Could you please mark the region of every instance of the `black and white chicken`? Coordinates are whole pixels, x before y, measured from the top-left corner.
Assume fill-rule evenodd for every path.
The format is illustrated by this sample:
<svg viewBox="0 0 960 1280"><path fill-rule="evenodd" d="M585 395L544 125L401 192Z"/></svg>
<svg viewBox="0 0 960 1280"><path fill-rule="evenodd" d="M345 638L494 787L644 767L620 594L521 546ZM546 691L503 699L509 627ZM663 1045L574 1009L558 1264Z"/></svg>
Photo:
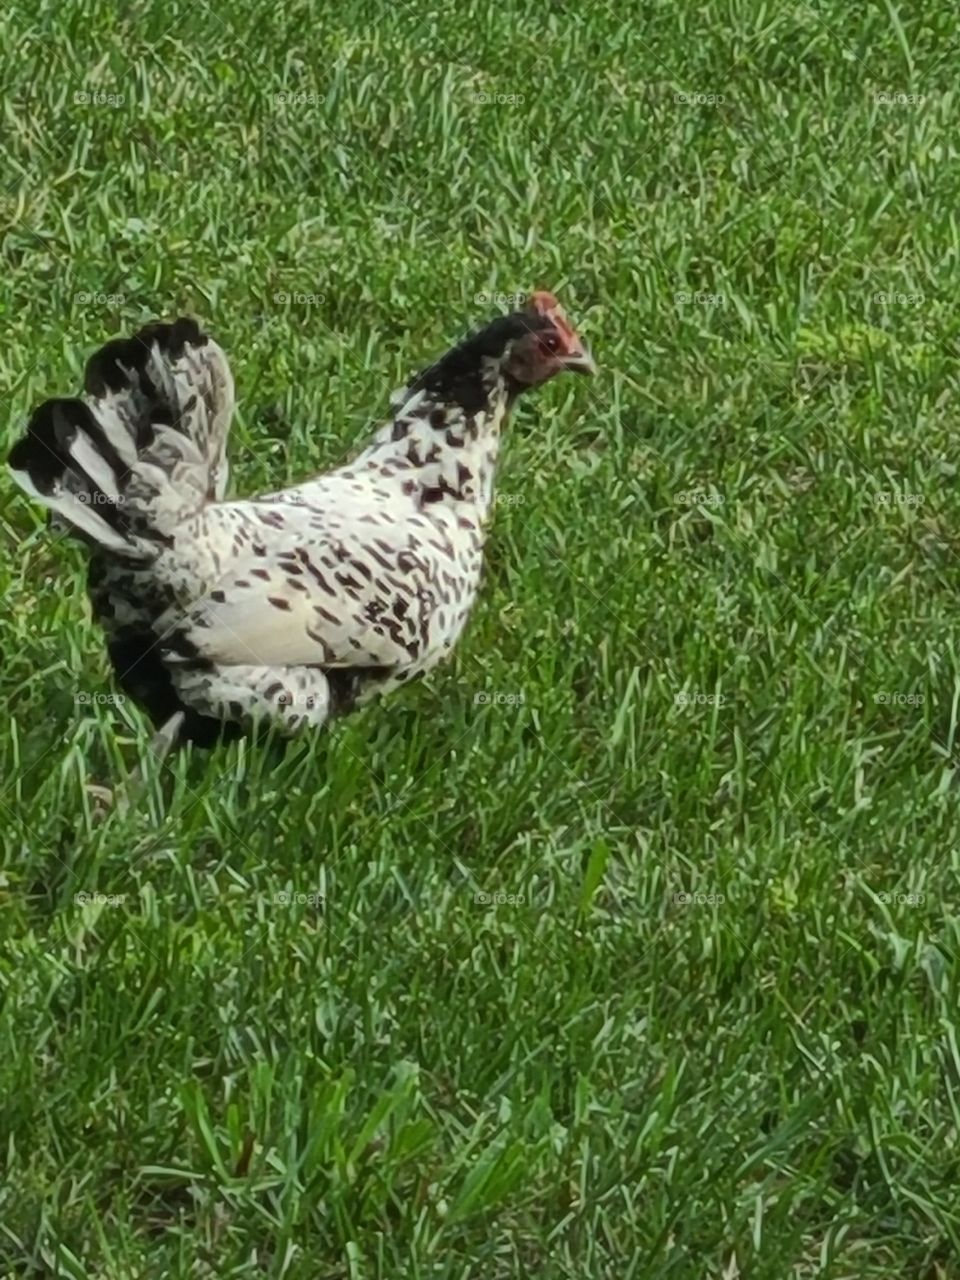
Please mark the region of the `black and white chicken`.
<svg viewBox="0 0 960 1280"><path fill-rule="evenodd" d="M501 430L516 396L565 370L593 373L593 361L553 295L536 291L523 309L496 319L446 353L394 397L391 416L353 461L296 487L250 499L225 501L227 440L234 403L233 381L224 352L190 319L148 325L133 337L109 342L87 363L83 398L50 399L36 409L8 461L19 484L87 543L91 551L88 591L120 686L172 740L206 745L268 723L284 733L316 725L435 666L454 647L477 596Z"/></svg>

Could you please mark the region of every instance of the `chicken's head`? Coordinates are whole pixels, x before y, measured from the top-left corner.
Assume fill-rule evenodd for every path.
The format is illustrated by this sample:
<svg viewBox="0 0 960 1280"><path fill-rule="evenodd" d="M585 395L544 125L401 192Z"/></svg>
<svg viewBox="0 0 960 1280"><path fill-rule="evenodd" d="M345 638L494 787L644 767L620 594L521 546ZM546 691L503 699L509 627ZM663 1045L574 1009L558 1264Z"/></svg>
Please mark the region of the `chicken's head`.
<svg viewBox="0 0 960 1280"><path fill-rule="evenodd" d="M510 343L504 359L504 370L521 389L538 385L564 370L593 375L597 369L588 350L570 323L555 296L547 291L536 291L531 294L521 315L526 321L523 332Z"/></svg>

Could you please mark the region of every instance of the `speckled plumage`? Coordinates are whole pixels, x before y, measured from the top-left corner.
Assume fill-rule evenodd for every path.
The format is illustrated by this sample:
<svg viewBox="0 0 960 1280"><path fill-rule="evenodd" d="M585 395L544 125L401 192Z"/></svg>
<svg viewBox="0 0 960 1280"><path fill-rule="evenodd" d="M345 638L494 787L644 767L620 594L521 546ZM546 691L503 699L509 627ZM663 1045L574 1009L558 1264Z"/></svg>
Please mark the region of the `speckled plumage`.
<svg viewBox="0 0 960 1280"><path fill-rule="evenodd" d="M149 326L131 339L111 342L89 361L83 399L48 401L37 410L9 462L20 483L92 547L89 590L121 687L161 723L178 709L185 714L180 737L203 743L268 722L285 733L315 725L432 667L451 651L462 631L480 585L484 540L503 423L517 394L565 367L589 369L589 359L552 296L541 293L524 311L498 319L447 353L394 398L392 416L348 464L294 488L241 501L225 501L226 443L233 406L233 383L223 351L190 320Z"/></svg>

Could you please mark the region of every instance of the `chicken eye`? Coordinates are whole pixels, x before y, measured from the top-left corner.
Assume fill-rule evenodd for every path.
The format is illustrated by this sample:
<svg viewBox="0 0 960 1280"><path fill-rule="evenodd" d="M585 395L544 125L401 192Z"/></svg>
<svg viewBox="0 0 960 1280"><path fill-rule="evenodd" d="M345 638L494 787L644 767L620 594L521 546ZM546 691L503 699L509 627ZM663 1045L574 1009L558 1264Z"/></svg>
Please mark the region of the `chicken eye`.
<svg viewBox="0 0 960 1280"><path fill-rule="evenodd" d="M547 351L554 352L558 350L560 343L558 335L551 333L544 336L543 343Z"/></svg>

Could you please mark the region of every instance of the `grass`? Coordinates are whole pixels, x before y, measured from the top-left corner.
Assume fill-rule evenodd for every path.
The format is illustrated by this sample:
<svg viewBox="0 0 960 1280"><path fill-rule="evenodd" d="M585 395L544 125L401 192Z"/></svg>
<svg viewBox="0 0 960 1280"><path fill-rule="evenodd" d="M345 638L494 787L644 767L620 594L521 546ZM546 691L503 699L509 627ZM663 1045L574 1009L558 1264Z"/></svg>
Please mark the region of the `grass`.
<svg viewBox="0 0 960 1280"><path fill-rule="evenodd" d="M17 0L0 17L3 123L0 395L10 441L33 402L73 386L91 349L157 314L198 313L231 353L241 399L232 448L235 492L274 488L329 466L364 439L394 386L511 294L544 285L559 293L604 367L594 384L563 379L521 407L505 450L484 595L453 662L424 681L276 757L235 746L170 762L135 812L98 821L88 779L109 783L146 756L147 726L115 693L83 600L84 557L3 481L0 643L6 724L0 742L0 1274L9 1278L282 1277L292 1280L909 1277L960 1277L957 722L960 688L957 352L960 255L955 8L944 2L767 6L755 0L618 7L468 0L459 6L224 2L68 6Z"/></svg>

